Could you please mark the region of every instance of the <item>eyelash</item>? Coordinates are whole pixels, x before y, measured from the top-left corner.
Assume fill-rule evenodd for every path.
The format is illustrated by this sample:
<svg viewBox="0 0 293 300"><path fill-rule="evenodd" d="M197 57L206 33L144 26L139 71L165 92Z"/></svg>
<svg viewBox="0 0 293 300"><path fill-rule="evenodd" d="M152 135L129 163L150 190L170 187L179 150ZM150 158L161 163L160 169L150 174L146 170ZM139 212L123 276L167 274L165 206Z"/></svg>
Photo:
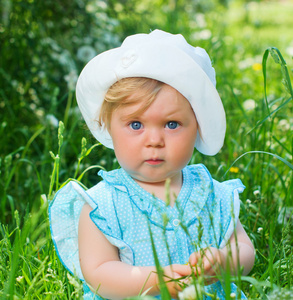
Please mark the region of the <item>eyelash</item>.
<svg viewBox="0 0 293 300"><path fill-rule="evenodd" d="M177 129L180 125L177 121L170 121L166 123L165 128L167 128L173 130ZM137 121L132 121L134 122L129 123L129 125L131 128L132 129L136 131L136 130L140 130L143 126L141 122ZM176 127L172 128L173 126L171 125L176 125L174 126Z"/></svg>

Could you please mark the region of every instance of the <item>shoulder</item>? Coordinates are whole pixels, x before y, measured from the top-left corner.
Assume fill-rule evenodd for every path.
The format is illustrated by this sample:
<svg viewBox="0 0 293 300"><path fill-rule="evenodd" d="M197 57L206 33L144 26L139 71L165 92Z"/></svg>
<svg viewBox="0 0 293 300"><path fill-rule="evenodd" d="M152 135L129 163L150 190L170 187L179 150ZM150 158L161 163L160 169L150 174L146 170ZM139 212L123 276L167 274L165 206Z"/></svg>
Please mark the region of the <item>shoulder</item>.
<svg viewBox="0 0 293 300"><path fill-rule="evenodd" d="M121 177L121 171L122 170L118 169L117 170L107 171L102 171L104 170L99 171L98 176L102 177L102 181L101 181L97 184L88 190L87 189L87 194L95 200L97 201L96 204L104 199L108 199L112 197L115 190L126 192L126 189L124 185L123 180Z"/></svg>
<svg viewBox="0 0 293 300"><path fill-rule="evenodd" d="M211 174L210 173L206 167L205 165L201 164L195 164L193 165L189 165L185 168L188 172L194 176L200 177L201 179L212 180Z"/></svg>
<svg viewBox="0 0 293 300"><path fill-rule="evenodd" d="M190 165L186 167L187 171L191 175L193 180L200 181L209 185L212 190L217 191L223 191L230 192L236 190L237 190L241 192L246 188L243 184L240 179L235 179L223 181L218 181L212 178L212 176L206 166L202 164L196 164L194 165Z"/></svg>

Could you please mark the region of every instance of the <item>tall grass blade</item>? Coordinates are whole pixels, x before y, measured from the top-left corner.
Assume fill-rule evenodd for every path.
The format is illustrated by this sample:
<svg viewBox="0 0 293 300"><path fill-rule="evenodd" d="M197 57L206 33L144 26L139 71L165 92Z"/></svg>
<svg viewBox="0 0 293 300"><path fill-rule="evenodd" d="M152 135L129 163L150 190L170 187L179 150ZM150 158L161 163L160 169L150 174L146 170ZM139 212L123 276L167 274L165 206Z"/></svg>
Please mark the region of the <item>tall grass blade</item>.
<svg viewBox="0 0 293 300"><path fill-rule="evenodd" d="M160 264L154 242L153 236L151 230L149 223L148 225L149 231L153 254L158 277L160 292L162 299L167 300L171 300L171 297L164 279L164 272Z"/></svg>
<svg viewBox="0 0 293 300"><path fill-rule="evenodd" d="M233 162L229 168L225 173L223 177L225 177L231 168L232 167L234 166L237 161L238 161L243 157L249 154L264 154L272 156L276 158L281 161L291 169L293 170L293 165L289 162L283 158L273 153L262 151L248 151L240 156Z"/></svg>
<svg viewBox="0 0 293 300"><path fill-rule="evenodd" d="M263 57L262 64L262 65L264 88L264 96L268 114L263 120L258 122L255 127L252 128L247 134L248 134L264 123L266 120L270 118L277 112L291 101L293 97L293 91L291 81L286 62L283 57L279 50L275 47L270 47L265 50ZM288 99L273 111L271 112L267 97L267 61L269 54L271 55L275 62L275 63L280 64L283 79L283 83L285 87L285 88L290 95L291 97Z"/></svg>

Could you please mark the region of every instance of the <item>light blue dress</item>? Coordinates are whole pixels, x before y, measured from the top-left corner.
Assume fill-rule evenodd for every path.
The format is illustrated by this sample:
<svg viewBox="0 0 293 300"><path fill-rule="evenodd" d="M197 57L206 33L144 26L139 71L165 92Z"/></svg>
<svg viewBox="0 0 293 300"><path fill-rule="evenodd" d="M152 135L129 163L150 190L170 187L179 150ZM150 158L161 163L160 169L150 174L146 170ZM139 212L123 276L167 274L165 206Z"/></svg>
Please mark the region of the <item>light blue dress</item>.
<svg viewBox="0 0 293 300"><path fill-rule="evenodd" d="M173 207L169 206L163 201L155 197L143 189L122 169L106 172L101 170L99 174L104 180L86 191L75 182L71 182L57 192L49 207L49 215L52 238L60 260L69 271L84 280L79 263L78 242L78 223L81 210L84 203L88 203L93 209L90 214L91 219L111 243L118 248L121 261L136 266L155 266L149 231L150 227L161 266L172 264L186 264L192 252L209 246L219 248L224 247L234 231L239 216L240 204L239 195L245 188L239 179L226 181L221 183L214 180L204 165L200 164L185 167L182 171L183 175L183 186ZM217 294L218 299L225 299L224 289L219 281L204 288L211 294ZM84 282L84 299L101 299L89 290L88 286ZM232 283L230 292L237 293L237 286ZM243 292L241 298L246 299Z"/></svg>

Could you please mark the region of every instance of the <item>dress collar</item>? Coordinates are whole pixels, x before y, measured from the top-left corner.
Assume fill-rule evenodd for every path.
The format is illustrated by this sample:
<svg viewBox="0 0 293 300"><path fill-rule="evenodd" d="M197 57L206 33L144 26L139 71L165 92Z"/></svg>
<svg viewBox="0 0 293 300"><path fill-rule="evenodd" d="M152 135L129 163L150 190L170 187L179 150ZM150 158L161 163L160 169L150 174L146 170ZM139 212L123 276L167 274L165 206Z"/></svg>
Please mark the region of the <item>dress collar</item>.
<svg viewBox="0 0 293 300"><path fill-rule="evenodd" d="M162 200L154 196L145 190L128 175L124 169L120 169L108 172L102 171L99 172L103 179L117 189L127 193L131 200L143 214L147 216L151 223L171 231L174 229L174 220L179 221L182 225L187 226L194 222L209 197L212 182L202 165L186 166L182 171L183 179L182 187L173 207L169 206Z"/></svg>

